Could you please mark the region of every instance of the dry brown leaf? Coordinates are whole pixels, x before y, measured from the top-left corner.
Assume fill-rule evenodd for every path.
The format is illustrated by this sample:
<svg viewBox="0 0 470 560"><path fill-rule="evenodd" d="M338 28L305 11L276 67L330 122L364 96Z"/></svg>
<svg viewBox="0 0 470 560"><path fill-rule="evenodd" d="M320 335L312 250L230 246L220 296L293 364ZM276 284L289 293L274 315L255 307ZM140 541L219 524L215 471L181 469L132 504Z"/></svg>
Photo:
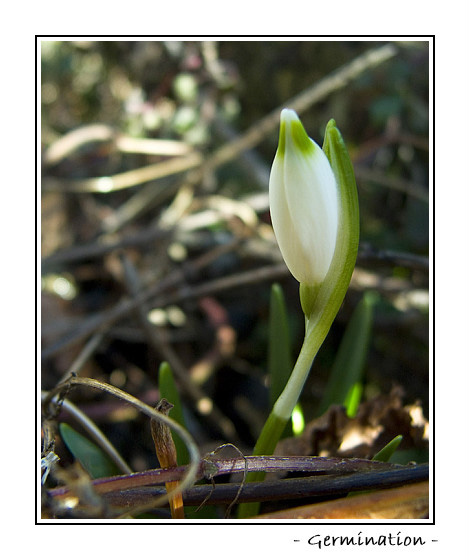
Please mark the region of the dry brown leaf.
<svg viewBox="0 0 470 560"><path fill-rule="evenodd" d="M343 406L333 405L320 417L309 423L300 437L283 439L276 448L275 454L284 456L297 455L329 456L344 457L371 458L398 434L403 436L402 448L425 448L428 444L428 424L419 403L403 406L403 390L395 386L388 395L380 395L361 404L355 418L349 418Z"/></svg>

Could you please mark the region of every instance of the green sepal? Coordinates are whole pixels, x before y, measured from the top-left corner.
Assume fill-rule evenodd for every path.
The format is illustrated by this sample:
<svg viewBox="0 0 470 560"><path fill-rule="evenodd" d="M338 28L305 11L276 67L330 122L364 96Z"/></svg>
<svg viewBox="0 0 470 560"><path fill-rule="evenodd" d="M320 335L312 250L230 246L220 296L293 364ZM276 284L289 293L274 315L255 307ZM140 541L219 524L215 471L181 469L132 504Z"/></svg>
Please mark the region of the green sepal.
<svg viewBox="0 0 470 560"><path fill-rule="evenodd" d="M315 303L319 290L319 285L309 285L304 283L300 283L299 287L299 291L301 306L304 314L307 319L310 318L315 308Z"/></svg>
<svg viewBox="0 0 470 560"><path fill-rule="evenodd" d="M359 241L360 226L358 196L353 166L348 151L341 134L332 118L328 123L326 128L323 149L332 167L339 188L340 210L339 225L336 249L332 264L325 280L327 280L330 273L335 266L340 265L344 279L348 285L355 265Z"/></svg>

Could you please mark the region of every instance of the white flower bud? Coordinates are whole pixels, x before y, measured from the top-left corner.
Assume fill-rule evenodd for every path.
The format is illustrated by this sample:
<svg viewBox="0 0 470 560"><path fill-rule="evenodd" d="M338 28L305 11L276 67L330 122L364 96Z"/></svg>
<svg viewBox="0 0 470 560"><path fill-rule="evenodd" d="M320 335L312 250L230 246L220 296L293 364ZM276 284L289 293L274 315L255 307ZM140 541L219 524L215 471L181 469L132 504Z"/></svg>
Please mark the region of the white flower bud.
<svg viewBox="0 0 470 560"><path fill-rule="evenodd" d="M328 159L320 147L307 135L299 118L293 110L284 109L281 114L280 135L278 147L271 171L269 186L270 207L272 224L283 257L293 276L301 283L313 286L323 282L331 263L337 242L339 206L339 195L335 177Z"/></svg>

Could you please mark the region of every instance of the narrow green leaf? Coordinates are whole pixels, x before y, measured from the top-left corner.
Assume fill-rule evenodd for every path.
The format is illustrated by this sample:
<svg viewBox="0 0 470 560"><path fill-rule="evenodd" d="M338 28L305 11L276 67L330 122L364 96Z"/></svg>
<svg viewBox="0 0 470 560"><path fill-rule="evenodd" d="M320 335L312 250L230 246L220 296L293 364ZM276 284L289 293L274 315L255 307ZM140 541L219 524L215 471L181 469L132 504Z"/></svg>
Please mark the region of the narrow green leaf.
<svg viewBox="0 0 470 560"><path fill-rule="evenodd" d="M362 396L363 388L363 384L359 382L355 382L350 389L348 393L344 402L344 405L346 409L346 413L349 418L355 418L359 404Z"/></svg>
<svg viewBox="0 0 470 560"><path fill-rule="evenodd" d="M295 436L299 436L303 433L305 426L305 420L302 407L299 401L295 406L292 415L292 431Z"/></svg>
<svg viewBox="0 0 470 560"><path fill-rule="evenodd" d="M268 361L268 368L270 384L270 391L269 395L271 409L274 404L284 389L289 379L293 365L290 335L287 310L284 295L281 286L276 283L271 287L269 326ZM281 438L291 437L293 434L293 420L287 424Z"/></svg>
<svg viewBox="0 0 470 560"><path fill-rule="evenodd" d="M403 435L398 435L382 448L378 453L374 455L373 460L384 462L388 462L400 444L403 438ZM354 492L350 492L347 497L370 493L367 491L358 491Z"/></svg>
<svg viewBox="0 0 470 560"><path fill-rule="evenodd" d="M120 474L120 472L117 467L101 449L94 443L76 431L66 423L61 423L59 426L60 434L65 444L72 454L82 465L92 479Z"/></svg>
<svg viewBox="0 0 470 560"><path fill-rule="evenodd" d="M318 415L322 414L333 404L345 404L351 414L354 410L354 401L357 397L358 386L354 391L355 385L361 383L364 365L368 351L373 319L373 312L377 296L372 292L366 292L353 313L345 332L335 359L324 395L320 405Z"/></svg>
<svg viewBox="0 0 470 560"><path fill-rule="evenodd" d="M291 345L288 321L284 295L280 284L274 284L271 289L269 327L268 369L270 377L270 406L272 407L284 388L289 378L293 364L291 353Z"/></svg>
<svg viewBox="0 0 470 560"><path fill-rule="evenodd" d="M403 439L403 435L398 435L393 439L376 454L374 455L373 460L384 462L388 462L393 454L396 450L400 444Z"/></svg>
<svg viewBox="0 0 470 560"><path fill-rule="evenodd" d="M185 428L184 416L178 389L175 382L173 372L170 366L167 362L163 362L160 366L158 374L158 383L160 395L160 398L165 398L174 405L170 413L171 418ZM187 448L183 441L178 435L173 432L172 433L173 438L177 452L178 464L183 465L189 464L190 460Z"/></svg>

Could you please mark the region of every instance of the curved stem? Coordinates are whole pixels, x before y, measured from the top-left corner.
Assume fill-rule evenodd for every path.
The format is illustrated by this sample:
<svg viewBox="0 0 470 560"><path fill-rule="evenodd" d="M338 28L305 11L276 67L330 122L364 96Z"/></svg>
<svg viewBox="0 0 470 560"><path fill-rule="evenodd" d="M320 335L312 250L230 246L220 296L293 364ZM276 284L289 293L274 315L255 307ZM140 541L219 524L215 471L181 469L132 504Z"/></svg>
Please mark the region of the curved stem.
<svg viewBox="0 0 470 560"><path fill-rule="evenodd" d="M124 391L104 382L89 378L72 377L66 382L58 385L51 390L45 397L43 401L43 408L46 412L52 400L55 395L75 385L83 385L100 390L104 391L127 402L152 419L165 423L179 435L185 443L188 449L190 455L191 463L184 478L178 488L141 508L137 507L131 510L126 511L123 516L135 515L150 508L155 507L167 501L176 494L181 492L193 485L197 478L200 456L197 446L191 435L181 426L169 417L163 414Z"/></svg>
<svg viewBox="0 0 470 560"><path fill-rule="evenodd" d="M298 357L288 381L284 389L274 405L272 412L275 416L283 419L287 422L291 416L294 408L298 400L306 380L308 376L314 359L323 339L319 340L315 329L310 329L310 333L307 324L307 331Z"/></svg>
<svg viewBox="0 0 470 560"><path fill-rule="evenodd" d="M122 472L122 473L131 474L132 470L102 431L98 427L92 420L70 401L68 399L64 399L61 404L62 408L66 411L85 429L95 442ZM43 402L48 394L47 391L41 391L41 398ZM58 397L53 397L52 402L56 401Z"/></svg>

